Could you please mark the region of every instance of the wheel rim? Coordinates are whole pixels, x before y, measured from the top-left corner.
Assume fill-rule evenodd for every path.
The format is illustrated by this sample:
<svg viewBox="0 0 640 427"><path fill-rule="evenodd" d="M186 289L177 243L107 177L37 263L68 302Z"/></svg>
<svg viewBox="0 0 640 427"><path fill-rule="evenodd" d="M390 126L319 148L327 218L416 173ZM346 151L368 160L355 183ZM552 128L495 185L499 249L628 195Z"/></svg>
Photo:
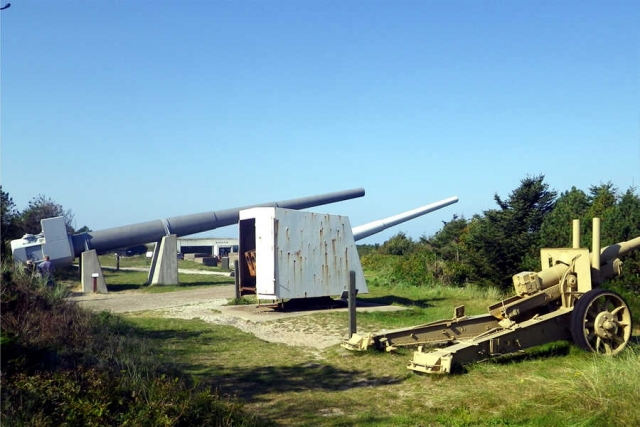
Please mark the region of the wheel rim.
<svg viewBox="0 0 640 427"><path fill-rule="evenodd" d="M614 293L606 292L591 296L587 301L584 301L584 315L582 315L584 344L588 347L587 349L600 354L614 355L623 350L630 338L632 321L630 310L623 299ZM586 293L581 299L588 296Z"/></svg>

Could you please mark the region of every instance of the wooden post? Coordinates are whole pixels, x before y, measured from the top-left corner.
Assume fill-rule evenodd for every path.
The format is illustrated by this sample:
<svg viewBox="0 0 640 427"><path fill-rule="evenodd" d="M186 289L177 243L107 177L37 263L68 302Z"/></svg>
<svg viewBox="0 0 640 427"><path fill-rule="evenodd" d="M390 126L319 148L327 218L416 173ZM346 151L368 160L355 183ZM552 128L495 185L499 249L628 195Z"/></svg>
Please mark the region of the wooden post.
<svg viewBox="0 0 640 427"><path fill-rule="evenodd" d="M92 275L93 293L95 293L97 292L98 284L98 279L100 275L97 273L93 273Z"/></svg>

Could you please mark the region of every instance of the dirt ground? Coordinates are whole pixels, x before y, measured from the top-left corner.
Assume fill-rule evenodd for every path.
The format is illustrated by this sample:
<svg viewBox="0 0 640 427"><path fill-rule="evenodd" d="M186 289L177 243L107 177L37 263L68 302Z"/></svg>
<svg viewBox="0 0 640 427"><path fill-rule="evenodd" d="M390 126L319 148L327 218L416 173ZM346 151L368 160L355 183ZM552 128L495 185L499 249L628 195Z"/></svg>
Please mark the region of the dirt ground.
<svg viewBox="0 0 640 427"><path fill-rule="evenodd" d="M318 324L309 317L312 313L341 311L346 312L346 308L281 312L265 306L249 305L226 305L235 295L234 286L230 285L171 292L150 294L133 291L112 292L107 294L90 294L74 293L69 299L91 310L101 311L105 310L115 313L138 313L147 312L151 315L169 318L192 319L197 318L209 323L233 326L243 331L254 334L258 338L266 341L284 343L289 345L307 347L311 350L321 350L339 343L348 336L348 325ZM360 300L356 311L392 311L402 309L399 307L366 305Z"/></svg>

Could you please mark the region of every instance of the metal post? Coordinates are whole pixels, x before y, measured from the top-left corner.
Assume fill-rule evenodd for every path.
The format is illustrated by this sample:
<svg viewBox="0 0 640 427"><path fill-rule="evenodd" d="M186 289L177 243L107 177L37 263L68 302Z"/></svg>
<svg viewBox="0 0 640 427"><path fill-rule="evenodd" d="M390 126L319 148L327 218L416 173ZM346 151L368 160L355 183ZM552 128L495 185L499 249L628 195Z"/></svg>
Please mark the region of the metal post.
<svg viewBox="0 0 640 427"><path fill-rule="evenodd" d="M357 332L356 327L356 276L355 271L351 270L349 274L349 287L348 298L349 320L349 339Z"/></svg>
<svg viewBox="0 0 640 427"><path fill-rule="evenodd" d="M98 273L94 273L92 274L93 288L93 293L96 293L97 291L97 283L99 275Z"/></svg>
<svg viewBox="0 0 640 427"><path fill-rule="evenodd" d="M239 272L239 262L238 260L234 260L234 269L235 289L235 294L237 300L241 297L240 287Z"/></svg>
<svg viewBox="0 0 640 427"><path fill-rule="evenodd" d="M592 281L598 284L602 283L601 282L600 274L601 254L601 225L600 218L593 218L592 222L592 226L593 230L591 259L592 275Z"/></svg>
<svg viewBox="0 0 640 427"><path fill-rule="evenodd" d="M578 219L574 219L573 222L573 231L572 235L573 239L572 238L573 243L572 247L575 249L579 249L580 247L580 220Z"/></svg>

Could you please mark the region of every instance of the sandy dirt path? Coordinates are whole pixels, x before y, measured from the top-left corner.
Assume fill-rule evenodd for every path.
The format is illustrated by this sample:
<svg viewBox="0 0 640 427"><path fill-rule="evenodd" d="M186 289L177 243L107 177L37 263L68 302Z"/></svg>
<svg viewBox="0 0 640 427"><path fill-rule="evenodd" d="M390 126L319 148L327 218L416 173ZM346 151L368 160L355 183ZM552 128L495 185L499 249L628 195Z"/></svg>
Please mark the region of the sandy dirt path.
<svg viewBox="0 0 640 427"><path fill-rule="evenodd" d="M253 305L226 305L229 299L235 296L234 285L225 285L181 291L151 294L134 291L113 292L106 294L74 294L69 298L83 307L98 311L106 310L115 313L136 313L147 312L151 315L168 318L199 319L209 323L233 326L266 341L284 343L289 345L307 347L313 350L321 350L339 343L348 336L348 324L334 324L327 322L320 324L313 319L312 313L346 312L348 308L284 312L276 311L269 307ZM357 311L392 311L402 309L394 306L365 306L360 302Z"/></svg>

